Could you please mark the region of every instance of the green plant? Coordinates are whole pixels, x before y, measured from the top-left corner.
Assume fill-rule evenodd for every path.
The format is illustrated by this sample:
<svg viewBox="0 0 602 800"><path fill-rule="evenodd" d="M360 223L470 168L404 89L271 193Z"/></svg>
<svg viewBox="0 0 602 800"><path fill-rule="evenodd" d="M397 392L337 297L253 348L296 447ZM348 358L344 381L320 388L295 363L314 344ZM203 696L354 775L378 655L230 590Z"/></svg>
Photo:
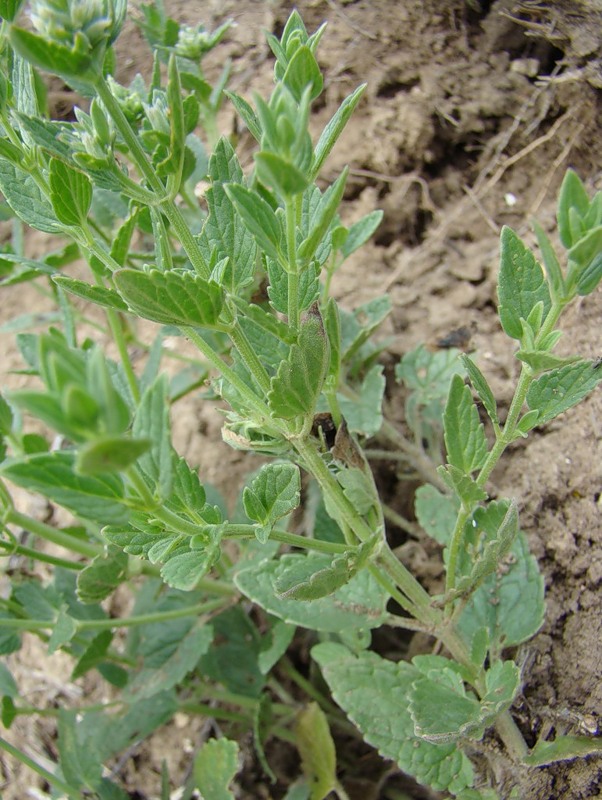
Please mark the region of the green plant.
<svg viewBox="0 0 602 800"><path fill-rule="evenodd" d="M402 359L396 375L410 390L407 410L415 441L406 440L381 414L385 379L372 336L390 309L386 297L345 312L328 293L333 273L378 227L379 211L346 228L338 216L348 171L322 190L315 182L363 93L362 85L344 101L314 144L308 130L311 105L322 92L323 78L315 56L324 28L309 36L298 13L291 14L280 39L267 35L275 60L275 88L269 100L226 93L257 143L252 173L245 177L229 139L217 139L208 158L195 130L200 119L211 143L226 76L214 90L204 80L198 61L227 31L183 30L157 6L145 8L143 28L157 52L151 82L122 87L111 77L112 49L126 14L124 1L39 0L33 4L34 32L15 23L19 2L1 0L3 76L0 80L0 188L17 221L72 242L37 262L24 257L18 235L0 259L5 284L46 279L57 304L59 326L17 336L27 370L43 388L12 391L0 403L0 429L8 456L0 467L1 477L73 512L78 526L57 529L17 511L5 482L0 484L5 551L52 564L52 583L16 575L10 599L0 601L0 649L5 654L18 650L22 631L32 632L75 657L74 679L95 668L118 692L108 707L57 711L60 770L53 774L2 740L1 745L68 796L126 797L102 772L101 764L182 709L252 726L259 760L270 773L263 746L269 735L297 743L306 778L286 795L321 800L332 790L343 798L329 726L347 725L319 682L302 677L285 655L298 626L316 633L312 653L333 696L369 743L420 781L464 800L497 798L495 786L477 789L470 753L480 753L484 732L495 727L509 763L527 768L600 751L599 741L564 735L528 748L509 711L522 682L519 668L503 651L532 637L543 623L543 580L519 527L516 501L488 499L486 484L506 446L576 404L602 380L598 362L555 356L560 313L575 297L595 290L602 272L602 193L590 200L575 172L567 172L558 201L558 225L568 264L564 271L544 231L536 227L545 270L511 229L502 232L499 295L501 325L518 346L521 373L504 422L486 379L472 359L418 350ZM445 547L446 593L432 598L392 551L385 536L385 513L361 442L379 432L398 448L426 481L415 497L419 525ZM227 402L223 436L230 446L271 457L249 480L232 515L171 444L170 407L186 393L200 389ZM206 798L232 797L228 786L237 769L237 744L221 738L199 749L187 793L197 787ZM429 633L448 652L395 663L370 650L370 631L384 624ZM92 102L73 124L47 120L35 68L58 74ZM101 306L120 357L115 361L78 331L82 317L73 296ZM165 332L189 338L201 355L170 379L162 368ZM137 343L135 317L161 324L141 374L135 372L128 345ZM2 668L3 722L37 711L22 704L11 674ZM100 603L125 583L136 597L131 615L110 618ZM60 557L18 544L8 526L19 526L67 551ZM23 431L22 415L31 415L65 438L64 449L51 449L46 438ZM289 531L304 491L313 510L302 534ZM284 674L315 700L301 709L278 680ZM89 265L89 282L61 273L77 257ZM205 216L193 189L206 176ZM243 598L262 610L261 625L244 609ZM490 440L473 397L473 389L489 418ZM129 631L125 645L114 637L116 627ZM151 246L136 252L134 233Z"/></svg>

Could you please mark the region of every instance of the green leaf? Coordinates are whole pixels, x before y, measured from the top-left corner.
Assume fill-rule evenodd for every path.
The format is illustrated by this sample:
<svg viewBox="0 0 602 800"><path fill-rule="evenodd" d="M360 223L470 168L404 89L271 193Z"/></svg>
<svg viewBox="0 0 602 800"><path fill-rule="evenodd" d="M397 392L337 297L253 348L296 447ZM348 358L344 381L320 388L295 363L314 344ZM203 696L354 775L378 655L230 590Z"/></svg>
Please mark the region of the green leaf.
<svg viewBox="0 0 602 800"><path fill-rule="evenodd" d="M499 424L499 420L497 412L497 405L492 391L486 379L474 361L467 354L462 354L461 359L471 382L491 420L495 425Z"/></svg>
<svg viewBox="0 0 602 800"><path fill-rule="evenodd" d="M74 295L98 305L123 311L127 311L128 307L119 294L113 290L102 286L95 286L68 276L58 275L53 277L53 281L59 286Z"/></svg>
<svg viewBox="0 0 602 800"><path fill-rule="evenodd" d="M414 734L421 739L435 743L452 743L483 728L483 718L479 702L475 697L467 695L463 683L462 677L455 671L453 662L448 662L449 668L442 664L448 660L442 658L440 668L432 668L412 682L409 692L409 710L414 726ZM420 668L418 658L413 661Z"/></svg>
<svg viewBox="0 0 602 800"><path fill-rule="evenodd" d="M403 661L396 663L385 660L373 652L352 653L341 645L327 643L314 646L312 656L320 666L334 698L361 732L367 742L378 749L382 756L396 762L401 769L435 790L457 793L473 784L473 771L469 760L456 743L436 744L417 738L408 706L408 695L412 684L421 674L415 667Z"/></svg>
<svg viewBox="0 0 602 800"><path fill-rule="evenodd" d="M362 84L350 95L345 99L331 119L324 128L315 147L311 178L314 179L320 171L324 163L344 129L366 88L366 84Z"/></svg>
<svg viewBox="0 0 602 800"><path fill-rule="evenodd" d="M582 361L557 368L545 373L531 384L527 393L526 401L530 409L539 411L537 424L541 425L553 419L578 403L602 381L602 370L596 361Z"/></svg>
<svg viewBox="0 0 602 800"><path fill-rule="evenodd" d="M565 293L565 284L562 270L554 249L548 237L542 227L534 220L533 227L536 234L541 252L544 268L545 268L552 294L555 299L561 299Z"/></svg>
<svg viewBox="0 0 602 800"><path fill-rule="evenodd" d="M76 790L84 787L94 789L100 784L102 769L102 760L91 732L76 723L76 712L59 709L58 720L58 749L61 766L61 771L68 784Z"/></svg>
<svg viewBox="0 0 602 800"><path fill-rule="evenodd" d="M42 70L57 74L67 78L74 78L81 82L86 77L86 73L92 62L92 56L87 52L79 51L37 35L27 30L12 26L10 30L10 41L15 50L30 63Z"/></svg>
<svg viewBox="0 0 602 800"><path fill-rule="evenodd" d="M98 603L110 596L117 587L127 579L128 556L116 547L109 547L106 553L97 556L77 575L77 594L80 601L85 604Z"/></svg>
<svg viewBox="0 0 602 800"><path fill-rule="evenodd" d="M168 380L166 375L160 375L144 392L137 409L132 428L132 436L136 439L152 442L150 450L146 450L138 459L138 466L150 483L156 496L164 500L168 498L171 493L173 470L173 453L172 449L168 397Z"/></svg>
<svg viewBox="0 0 602 800"><path fill-rule="evenodd" d="M206 261L210 264L214 250L218 259L229 258L224 274L220 283L233 292L238 288L246 286L252 280L255 267L256 249L254 236L245 225L240 225L237 211L226 190L226 183L242 184L243 176L236 154L228 140L222 137L218 142L209 162L209 177L211 184L205 194L209 212L199 242L204 253Z"/></svg>
<svg viewBox="0 0 602 800"><path fill-rule="evenodd" d="M143 439L124 436L107 436L99 439L95 439L83 446L78 450L75 467L76 471L83 475L94 475L106 472L118 472L126 470L131 465L144 453L150 449L152 442L148 439Z"/></svg>
<svg viewBox="0 0 602 800"><path fill-rule="evenodd" d="M136 673L129 683L126 692L128 699L142 700L150 698L177 685L194 669L202 656L208 651L214 636L213 628L201 620L196 623L177 641L177 645L165 660L158 664L147 664L145 659L144 665L140 671Z"/></svg>
<svg viewBox="0 0 602 800"><path fill-rule="evenodd" d="M61 223L71 226L81 226L86 220L92 200L92 185L90 179L84 174L74 169L55 158L50 158L49 173L50 199L57 218Z"/></svg>
<svg viewBox="0 0 602 800"><path fill-rule="evenodd" d="M367 629L377 627L382 624L386 616L387 595L367 570L362 570L332 595L309 602L278 597L274 587L287 571L298 564L302 564L309 574L330 567L332 556L318 555L286 554L277 561L264 561L238 571L233 578L237 588L247 597L274 616L288 623L319 631L338 632L348 629Z"/></svg>
<svg viewBox="0 0 602 800"><path fill-rule="evenodd" d="M535 374L577 362L582 360L578 356L562 357L556 356L548 352L544 352L537 350L529 350L519 349L516 353L516 357L521 361L529 366Z"/></svg>
<svg viewBox="0 0 602 800"><path fill-rule="evenodd" d="M221 328L219 318L223 305L223 289L213 281L208 281L191 271L173 270L163 272L154 269L143 271L125 268L116 271L113 276L116 287L132 312L147 319L164 324L211 328Z"/></svg>
<svg viewBox="0 0 602 800"><path fill-rule="evenodd" d="M427 534L443 545L447 545L454 529L458 511L458 504L454 496L442 494L438 489L430 484L419 486L415 495L415 511L418 522Z"/></svg>
<svg viewBox="0 0 602 800"><path fill-rule="evenodd" d="M258 659L261 646L261 639L256 626L241 607L232 607L212 619L212 626L214 630L214 641L199 662L199 671L205 677L219 682L229 691L248 697L259 698L264 688L267 679L258 666Z"/></svg>
<svg viewBox="0 0 602 800"><path fill-rule="evenodd" d="M484 432L484 427L480 420L478 411L473 401L471 390L459 375L455 374L452 379L447 402L444 413L444 433L448 463L468 475L482 466L487 456L488 447Z"/></svg>
<svg viewBox="0 0 602 800"><path fill-rule="evenodd" d="M565 174L559 193L558 200L557 217L559 234L562 244L568 249L575 243L572 233L572 228L570 220L571 210L575 210L580 217L585 217L589 208L589 198L582 182L574 170L569 169Z"/></svg>
<svg viewBox="0 0 602 800"><path fill-rule="evenodd" d="M113 638L113 632L109 630L104 630L95 636L88 645L85 650L76 663L71 674L71 679L75 680L97 666L105 657Z"/></svg>
<svg viewBox="0 0 602 800"><path fill-rule="evenodd" d="M298 258L303 261L308 261L314 257L317 249L333 223L343 196L349 169L346 167L334 183L322 195L312 218L311 230L298 249Z"/></svg>
<svg viewBox="0 0 602 800"><path fill-rule="evenodd" d="M532 767L546 766L557 761L571 760L602 753L602 740L583 736L559 735L552 741L538 741L534 747L524 760L526 764Z"/></svg>
<svg viewBox="0 0 602 800"><path fill-rule="evenodd" d="M300 754L303 772L311 785L311 800L323 800L337 785L337 769L336 752L326 715L315 701L307 705L298 715L295 727L295 734L296 744Z"/></svg>
<svg viewBox="0 0 602 800"><path fill-rule="evenodd" d="M127 520L128 511L121 503L124 496L124 489L122 481L118 475L110 474L91 476L79 475L75 470L75 457L73 453L61 451L55 451L51 453L41 453L4 463L0 468L0 472L7 478L22 488L37 492L68 509L77 515L97 522L102 525L123 523Z"/></svg>
<svg viewBox="0 0 602 800"><path fill-rule="evenodd" d="M219 559L219 548L216 544L214 547L202 549L190 549L186 546L176 550L164 564L160 572L162 578L169 586L182 591L189 591L195 588L198 582Z"/></svg>
<svg viewBox="0 0 602 800"><path fill-rule="evenodd" d="M265 543L276 522L290 513L299 505L301 484L299 468L295 465L287 463L276 463L263 466L258 474L253 480L250 486L245 487L243 494L243 503L245 512L249 518L259 524L256 530L256 536L261 543Z"/></svg>
<svg viewBox="0 0 602 800"><path fill-rule="evenodd" d="M77 625L73 617L67 613L67 603L60 608L52 630L51 635L48 641L48 654L51 654L72 640L77 632Z"/></svg>
<svg viewBox="0 0 602 800"><path fill-rule="evenodd" d="M267 263L269 283L268 290L269 301L275 310L284 314L288 314L288 304L289 276L279 264L269 258ZM318 275L319 271L313 263L301 273L298 286L299 307L301 311L308 309L317 301L320 291Z"/></svg>
<svg viewBox="0 0 602 800"><path fill-rule="evenodd" d="M542 321L546 318L551 305L550 294L543 270L532 253L512 230L505 226L501 233L501 260L498 287L499 309L500 321L505 332L512 338L522 340L523 334L521 319L526 320L537 303L542 302L544 311Z"/></svg>
<svg viewBox="0 0 602 800"><path fill-rule="evenodd" d="M8 22L12 22L15 18L24 2L24 0L0 0L0 17Z"/></svg>
<svg viewBox="0 0 602 800"><path fill-rule="evenodd" d="M239 751L238 744L234 741L223 738L221 739L213 739L205 743L199 751L194 761L193 774L195 788L199 790L204 800L235 800L234 795L228 788L239 769Z"/></svg>
<svg viewBox="0 0 602 800"><path fill-rule="evenodd" d="M369 213L353 224L349 227L347 235L341 248L341 252L344 258L348 257L370 239L382 221L384 211L378 210Z"/></svg>
<svg viewBox="0 0 602 800"><path fill-rule="evenodd" d="M458 627L468 643L484 627L489 633L491 654L499 654L504 648L517 645L531 638L542 625L545 611L543 578L539 571L537 561L529 552L528 543L523 532L519 531L507 554L500 562L496 571L488 576L470 596L458 622ZM485 545L488 538L497 536L495 515L503 513L503 504L498 504L496 514L486 513L478 519L489 528L485 532ZM471 570L475 557L472 547L468 546L466 551L467 571Z"/></svg>
<svg viewBox="0 0 602 800"><path fill-rule="evenodd" d="M593 292L597 287L602 277L602 253L598 253L580 275L577 281L577 292L580 296L584 296Z"/></svg>
<svg viewBox="0 0 602 800"><path fill-rule="evenodd" d="M297 343L292 345L287 360L281 363L277 373L271 380L271 386L267 399L274 416L291 419L297 416L313 414L328 369L329 359L329 349L322 319L317 304L313 305L302 321Z"/></svg>
<svg viewBox="0 0 602 800"><path fill-rule="evenodd" d="M224 186L227 195L231 200L244 224L255 239L259 247L271 258L278 262L281 257L282 231L280 223L271 206L258 194L239 184L229 184Z"/></svg>
<svg viewBox="0 0 602 800"><path fill-rule="evenodd" d="M295 634L296 627L280 620L271 620L271 626L268 632L262 639L260 650L257 657L257 665L260 671L263 675L267 675L275 665L286 652Z"/></svg>
<svg viewBox="0 0 602 800"><path fill-rule="evenodd" d="M38 230L56 235L61 229L51 205L31 176L4 159L0 159L0 189L7 202L17 216L28 225Z"/></svg>
<svg viewBox="0 0 602 800"><path fill-rule="evenodd" d="M288 63L282 81L292 93L296 101L300 103L307 88L311 86L310 93L311 100L315 100L321 92L323 87L323 78L318 64L310 48L306 46L301 46L296 51Z"/></svg>
<svg viewBox="0 0 602 800"><path fill-rule="evenodd" d="M459 469L451 464L446 467L441 466L437 468L437 472L466 508L469 508L487 498L487 494L470 476L466 475Z"/></svg>
<svg viewBox="0 0 602 800"><path fill-rule="evenodd" d="M375 436L381 428L383 419L382 412L382 405L386 383L384 375L384 367L380 364L374 364L365 376L359 389L359 394L351 398L341 393L337 396L340 408L350 431L368 436Z"/></svg>
<svg viewBox="0 0 602 800"><path fill-rule="evenodd" d="M258 179L266 186L275 190L281 197L290 198L304 191L309 183L306 177L292 162L273 152L265 151L254 154Z"/></svg>
<svg viewBox="0 0 602 800"><path fill-rule="evenodd" d="M225 90L225 94L233 104L237 112L244 122L252 135L258 143L261 141L262 131L259 120L253 109L249 103L236 93Z"/></svg>
<svg viewBox="0 0 602 800"><path fill-rule="evenodd" d="M311 559L299 560L283 571L274 585L275 590L280 598L304 601L313 601L330 595L348 583L355 573L351 559L344 554L333 559L331 563L317 570Z"/></svg>
<svg viewBox="0 0 602 800"><path fill-rule="evenodd" d="M348 466L337 473L336 477L339 484L343 487L344 493L359 515L367 515L375 505L376 500L371 475L361 468L352 466Z"/></svg>
<svg viewBox="0 0 602 800"><path fill-rule="evenodd" d="M10 406L2 395L0 393L0 435L6 435L11 434L13 422L13 414Z"/></svg>
<svg viewBox="0 0 602 800"><path fill-rule="evenodd" d="M18 697L19 693L18 687L8 667L2 662L0 662L0 695L7 697L14 698Z"/></svg>

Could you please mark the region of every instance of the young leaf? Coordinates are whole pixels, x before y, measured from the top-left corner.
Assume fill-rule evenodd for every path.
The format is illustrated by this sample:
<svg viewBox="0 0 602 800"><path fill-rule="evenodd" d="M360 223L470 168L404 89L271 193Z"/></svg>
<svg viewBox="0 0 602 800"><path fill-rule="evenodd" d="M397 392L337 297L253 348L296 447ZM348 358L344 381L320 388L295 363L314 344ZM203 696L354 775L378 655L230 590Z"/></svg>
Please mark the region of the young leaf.
<svg viewBox="0 0 602 800"><path fill-rule="evenodd" d="M223 738L210 740L203 745L195 758L193 772L195 788L199 790L202 797L208 800L235 800L234 794L228 789L234 777L239 770L239 748L235 741Z"/></svg>
<svg viewBox="0 0 602 800"><path fill-rule="evenodd" d="M506 647L515 646L531 638L541 627L545 611L543 578L539 571L536 559L530 555L525 535L519 531L506 557L500 562L498 570L487 577L470 597L459 619L458 626L467 641L471 641L480 629L486 628L489 633L490 649L493 654L498 654Z"/></svg>
<svg viewBox="0 0 602 800"><path fill-rule="evenodd" d="M121 502L124 496L123 482L119 476L107 473L94 476L78 475L75 470L75 457L73 453L62 451L56 451L51 453L41 453L4 463L0 469L1 473L15 484L31 491L35 491L84 518L92 520L102 525L123 523L127 520L128 512Z"/></svg>
<svg viewBox="0 0 602 800"><path fill-rule="evenodd" d="M271 386L267 399L273 414L278 417L289 419L303 415L313 414L328 369L329 357L329 349L322 319L316 303L308 312L302 322L297 343L292 345L288 359L281 363L277 373L271 380Z"/></svg>
<svg viewBox="0 0 602 800"><path fill-rule="evenodd" d="M386 615L387 596L367 570L361 570L347 583L330 596L308 602L279 597L275 594L274 587L287 571L301 563L305 575L316 573L331 566L332 556L313 554L307 556L300 554L283 555L278 561L264 561L238 571L233 578L237 588L247 597L273 615L289 623L319 631L336 632L349 629L364 629L378 627L383 621Z"/></svg>
<svg viewBox="0 0 602 800"><path fill-rule="evenodd" d="M378 210L369 213L353 224L349 227L347 235L341 248L341 252L344 258L348 257L370 239L382 221L384 211Z"/></svg>
<svg viewBox="0 0 602 800"><path fill-rule="evenodd" d="M499 308L500 321L505 332L512 338L521 340L523 333L521 319L526 320L538 302L543 302L543 321L548 313L551 303L550 295L544 273L533 254L510 228L504 227L501 233L501 259L498 288Z"/></svg>
<svg viewBox="0 0 602 800"><path fill-rule="evenodd" d="M76 712L60 709L58 717L58 749L61 765L61 771L68 784L76 790L84 787L93 789L99 786L101 780L102 766L102 759L91 737L83 737L84 728L77 723Z"/></svg>
<svg viewBox="0 0 602 800"><path fill-rule="evenodd" d="M275 463L263 466L259 473L253 480L250 486L245 487L243 494L243 503L245 512L249 518L258 523L256 530L256 536L261 543L265 543L276 522L293 511L300 503L300 473L297 465L285 463Z"/></svg>
<svg viewBox="0 0 602 800"><path fill-rule="evenodd" d="M559 193L558 199L557 218L559 234L562 243L568 250L575 242L572 235L572 228L570 220L571 210L575 210L580 217L585 217L589 208L589 198L582 182L574 170L570 169L565 174Z"/></svg>
<svg viewBox="0 0 602 800"><path fill-rule="evenodd" d="M470 389L459 375L455 374L452 379L444 415L444 434L448 463L468 476L482 466L487 455L488 448L483 425L480 421L478 411L474 403Z"/></svg>
<svg viewBox="0 0 602 800"><path fill-rule="evenodd" d="M51 635L48 641L48 655L52 654L58 649L71 641L77 632L77 626L73 617L67 613L67 604L64 604L60 609L54 624Z"/></svg>
<svg viewBox="0 0 602 800"><path fill-rule="evenodd" d="M219 548L217 544L212 547L201 549L191 549L187 545L177 549L171 553L169 558L163 565L160 572L162 578L168 585L181 591L190 591L194 589L199 581L219 559Z"/></svg>
<svg viewBox="0 0 602 800"><path fill-rule="evenodd" d="M273 189L282 197L290 198L304 191L308 185L308 179L295 165L278 154L267 151L257 153L254 157L258 178L264 185Z"/></svg>
<svg viewBox="0 0 602 800"><path fill-rule="evenodd" d="M234 150L226 138L222 137L218 142L209 162L209 177L211 184L205 195L209 211L199 242L204 253L206 262L210 263L215 250L218 259L229 258L221 283L234 293L237 288L246 286L252 281L256 256L256 248L254 236L246 226L238 224L238 213L226 190L226 184L242 184L243 174Z"/></svg>
<svg viewBox="0 0 602 800"><path fill-rule="evenodd" d="M543 263L548 279L553 297L557 299L562 298L565 292L565 284L564 279L560 265L554 249L548 237L543 229L536 220L533 225L541 252Z"/></svg>
<svg viewBox="0 0 602 800"><path fill-rule="evenodd" d="M530 409L539 411L537 422L538 425L544 424L578 403L602 381L602 371L596 361L585 361L581 360L576 363L563 366L545 373L531 384L527 393L527 403Z"/></svg>
<svg viewBox="0 0 602 800"><path fill-rule="evenodd" d="M311 229L308 235L299 248L298 257L303 261L308 261L315 256L316 251L329 229L337 213L344 191L349 168L345 168L339 177L322 195L313 216Z"/></svg>
<svg viewBox="0 0 602 800"><path fill-rule="evenodd" d="M442 667L438 669L429 669L428 675L422 675L413 681L408 694L410 714L414 723L414 733L418 737L432 743L452 743L483 728L483 717L478 699L467 695L461 677L452 669Z"/></svg>
<svg viewBox="0 0 602 800"><path fill-rule="evenodd" d="M281 259L282 230L279 221L270 205L258 194L239 184L226 184L224 188L228 197L234 205L244 224L255 239L260 248L271 258L277 262Z"/></svg>
<svg viewBox="0 0 602 800"><path fill-rule="evenodd" d="M76 471L83 475L94 475L106 472L118 472L123 471L136 461L141 455L150 449L152 442L148 439L143 439L124 436L107 436L95 439L81 447L78 451L75 466Z"/></svg>
<svg viewBox="0 0 602 800"><path fill-rule="evenodd" d="M301 46L296 51L287 66L282 81L291 91L296 101L300 103L307 87L311 87L311 100L315 100L322 91L323 79L321 71L314 56L309 47Z"/></svg>
<svg viewBox="0 0 602 800"><path fill-rule="evenodd" d="M223 305L223 289L212 281L207 281L192 271L171 270L165 273L154 269L146 271L125 268L116 271L113 276L116 287L132 312L150 320L164 324L211 328L221 328L219 318Z"/></svg>
<svg viewBox="0 0 602 800"><path fill-rule="evenodd" d="M383 659L374 652L362 652L356 655L339 644L325 643L312 648L312 656L318 663L336 701L362 733L366 741L376 747L384 757L394 760L400 768L431 788L456 794L473 785L474 778L471 763L456 743L435 744L416 737L408 706L408 694L412 684L421 674L414 666L403 661L396 663ZM383 727L382 720L387 720L387 725Z"/></svg>
<svg viewBox="0 0 602 800"><path fill-rule="evenodd" d="M86 220L92 199L92 185L90 179L84 174L76 170L55 158L51 158L49 168L50 199L57 218L60 222L66 225L81 226Z"/></svg>
<svg viewBox="0 0 602 800"><path fill-rule="evenodd" d="M495 425L499 424L496 401L492 391L486 379L479 368L471 358L465 354L460 357L466 370L469 378L491 420Z"/></svg>
<svg viewBox="0 0 602 800"><path fill-rule="evenodd" d="M469 476L453 465L448 465L445 467L441 466L437 468L437 472L447 485L457 496L464 506L468 508L486 499L488 494Z"/></svg>
<svg viewBox="0 0 602 800"><path fill-rule="evenodd" d="M252 135L258 143L261 141L262 133L261 125L253 109L249 103L236 93L226 90L225 94L233 104L237 112L244 122Z"/></svg>
<svg viewBox="0 0 602 800"><path fill-rule="evenodd" d="M323 800L337 785L336 766L336 753L327 718L325 714L315 701L308 705L298 714L295 729L295 736L297 747L301 756L302 768L306 777L311 784L311 800Z"/></svg>
<svg viewBox="0 0 602 800"><path fill-rule="evenodd" d="M366 84L362 84L350 95L345 99L324 129L321 134L315 148L311 172L311 179L314 180L319 173L324 163L344 129L366 88Z"/></svg>

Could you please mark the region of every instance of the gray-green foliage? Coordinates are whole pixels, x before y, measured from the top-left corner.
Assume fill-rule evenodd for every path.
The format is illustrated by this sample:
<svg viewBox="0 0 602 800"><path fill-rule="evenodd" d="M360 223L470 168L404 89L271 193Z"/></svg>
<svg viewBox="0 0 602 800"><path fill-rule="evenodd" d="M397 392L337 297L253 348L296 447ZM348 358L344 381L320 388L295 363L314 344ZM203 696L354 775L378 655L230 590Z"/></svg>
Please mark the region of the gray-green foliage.
<svg viewBox="0 0 602 800"><path fill-rule="evenodd" d="M57 301L56 326L34 335L31 315L12 321L27 372L37 383L0 398L2 547L7 554L47 561L53 574L47 585L25 574L14 577L11 596L0 601L0 653L16 653L24 630L73 656L73 679L95 670L120 693L119 707L58 714L58 768L44 777L65 795L122 798L123 790L103 773L101 763L181 710L247 723L261 765L271 774L264 744L271 735L297 741L304 774L286 796L321 800L332 791L344 798L329 721L342 722L323 693L323 682L301 676L285 655L298 627L323 640L311 651L335 700L369 743L421 782L465 800L493 800L496 787L483 788L469 754L488 755L482 737L495 727L510 758L531 766L600 750L596 742L570 736L538 742L530 753L509 712L521 685L520 671L503 650L526 642L543 624L543 579L520 526L517 501L489 499L488 478L507 445L574 406L602 380L599 363L555 354L561 312L575 297L594 291L602 274L602 194L590 199L577 174L567 171L558 200L558 228L567 257L559 257L543 229L535 227L544 266L511 229L502 230L498 295L501 326L517 347L520 376L505 418L477 358L421 347L405 355L394 371L407 390L406 419L413 441L406 440L382 414L386 380L375 333L390 311L389 297L377 297L350 311L330 297L331 277L374 232L382 215L376 210L347 227L339 217L348 169L325 186L320 172L364 92L362 85L347 97L314 141L309 124L312 105L325 88L316 53L325 28L309 35L297 11L291 14L280 38L267 34L274 62L274 90L269 98L225 93L228 67L214 87L204 79L201 58L227 34L228 22L213 32L180 25L159 4L142 6L141 27L156 52L152 77L123 87L114 80L112 46L127 13L123 0L36 0L31 27L20 27L17 0L0 0L0 184L6 214L45 233L66 236L72 243L35 261L8 247L0 256L0 275L6 284L43 280ZM400 447L428 481L415 492L417 524L444 548L444 593L432 598L389 548L382 504L362 444L376 435ZM273 459L249 475L234 513L173 447L170 410L180 396L196 390L227 405L222 436L229 445ZM186 790L217 800L231 798L240 755L235 741L209 740L197 751ZM448 656L424 656L397 663L370 649L371 631L387 624L409 626L438 638ZM91 100L88 114L78 109L74 123L47 120L36 68L56 74ZM4 479L72 512L78 524L61 530L17 511ZM257 144L252 169L243 170L230 140L217 134L217 113L226 95ZM111 357L78 330L82 314L73 297L99 306L118 356ZM200 355L167 378L165 337L188 337ZM29 712L8 669L0 669L3 724ZM125 586L134 600L131 612L113 620L100 603ZM316 699L294 718L297 703L280 683L283 674ZM25 429L22 418L32 416L62 438L62 448ZM136 317L162 325L151 347L137 340ZM77 258L89 264L88 280L62 273ZM36 539L32 548L14 538L14 527L28 529ZM134 369L133 344L148 352L143 370ZM61 547L61 556L46 554L36 543L45 539ZM203 206L194 196L198 182L207 182Z"/></svg>

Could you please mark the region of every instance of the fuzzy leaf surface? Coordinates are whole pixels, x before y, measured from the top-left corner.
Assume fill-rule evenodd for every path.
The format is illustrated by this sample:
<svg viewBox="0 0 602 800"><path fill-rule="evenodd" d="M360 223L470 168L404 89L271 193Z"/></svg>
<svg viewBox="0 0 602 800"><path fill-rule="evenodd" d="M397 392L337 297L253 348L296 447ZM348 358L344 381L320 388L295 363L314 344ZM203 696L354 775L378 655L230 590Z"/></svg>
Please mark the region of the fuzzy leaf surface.
<svg viewBox="0 0 602 800"><path fill-rule="evenodd" d="M271 386L267 399L274 416L290 419L313 412L322 388L329 364L329 346L321 316L316 305L308 313L302 323L297 343L292 345L287 360L281 363L277 373L271 380Z"/></svg>
<svg viewBox="0 0 602 800"><path fill-rule="evenodd" d="M339 632L346 629L364 629L377 627L382 624L386 616L387 595L366 570L362 570L332 595L308 602L278 596L275 587L289 569L301 563L313 572L330 567L332 557L313 553L307 556L300 554L286 554L277 561L264 561L241 570L234 577L234 582L241 592L271 614L289 623L316 630L330 632Z"/></svg>
<svg viewBox="0 0 602 800"><path fill-rule="evenodd" d="M553 419L578 403L602 381L602 370L596 361L580 361L547 372L534 381L529 388L526 400L530 409L539 411L537 424L541 425Z"/></svg>
<svg viewBox="0 0 602 800"><path fill-rule="evenodd" d="M408 696L412 683L422 674L413 666L404 661L396 663L383 659L375 653L366 651L356 655L339 644L325 643L312 648L312 656L318 663L336 701L362 733L367 742L377 748L384 757L394 760L402 770L412 775L419 781L437 790L457 793L473 785L473 771L469 760L455 744L435 744L416 737L413 723L408 707Z"/></svg>
<svg viewBox="0 0 602 800"><path fill-rule="evenodd" d="M151 447L141 454L137 464L158 497L166 500L171 493L173 470L173 457L171 442L167 376L161 375L147 388L143 394L135 416L132 428L132 437L152 442Z"/></svg>
<svg viewBox="0 0 602 800"><path fill-rule="evenodd" d="M520 340L524 334L520 320L527 320L533 309L539 302L543 303L543 323L551 305L550 295L544 272L541 266L536 260L533 254L510 228L504 227L501 234L501 262L498 286L499 310L500 321L505 332L512 338Z"/></svg>
<svg viewBox="0 0 602 800"><path fill-rule="evenodd" d="M52 207L31 176L4 159L0 159L0 189L7 202L17 216L27 224L36 229L47 233L56 234L60 231L60 226Z"/></svg>
<svg viewBox="0 0 602 800"><path fill-rule="evenodd" d="M172 270L165 272L154 269L144 271L126 268L118 270L114 273L114 282L119 292L132 312L140 316L162 324L212 328L220 327L218 320L223 306L223 290L218 284L204 279L192 271Z"/></svg>
<svg viewBox="0 0 602 800"><path fill-rule="evenodd" d="M235 800L234 795L228 787L239 770L239 748L236 742L225 738L208 740L202 747L195 758L193 770L195 787L201 792L201 796L206 800Z"/></svg>
<svg viewBox="0 0 602 800"><path fill-rule="evenodd" d="M415 496L415 512L419 523L426 533L442 545L447 545L455 525L458 509L458 503L452 495L444 495L437 488L430 484L424 484L417 489Z"/></svg>
<svg viewBox="0 0 602 800"><path fill-rule="evenodd" d="M293 464L266 464L253 480L250 486L245 487L243 494L243 503L245 512L250 519L258 523L256 534L259 541L265 543L276 522L290 513L299 505L301 484L299 468Z"/></svg>
<svg viewBox="0 0 602 800"><path fill-rule="evenodd" d="M455 374L452 379L447 402L444 413L444 434L446 446L448 463L468 475L482 466L487 455L488 448L483 425L480 421L478 411L474 403L470 389L459 375Z"/></svg>
<svg viewBox="0 0 602 800"><path fill-rule="evenodd" d="M295 734L297 747L301 756L302 768L306 777L311 783L311 800L323 800L337 786L336 763L336 753L327 718L324 712L316 702L312 702L299 713L295 727Z"/></svg>
<svg viewBox="0 0 602 800"><path fill-rule="evenodd" d="M50 197L53 208L57 218L60 222L66 225L76 226L80 225L86 220L92 199L92 185L89 178L84 174L74 169L53 157L50 162L49 173Z"/></svg>
<svg viewBox="0 0 602 800"><path fill-rule="evenodd" d="M126 522L128 515L127 509L121 504L124 494L123 482L118 475L108 473L92 476L80 475L75 472L75 457L73 453L61 451L49 453L34 454L2 465L0 471L3 475L16 484L31 491L35 491L84 518L92 520L102 525Z"/></svg>
<svg viewBox="0 0 602 800"><path fill-rule="evenodd" d="M99 603L107 597L123 582L127 579L128 556L123 552L112 546L108 552L95 557L77 576L77 592L79 600L83 603Z"/></svg>
<svg viewBox="0 0 602 800"><path fill-rule="evenodd" d="M380 364L375 364L368 372L362 381L358 397L350 398L342 394L338 396L339 405L350 431L368 436L373 436L377 434L382 424L382 404L385 388L384 367Z"/></svg>

